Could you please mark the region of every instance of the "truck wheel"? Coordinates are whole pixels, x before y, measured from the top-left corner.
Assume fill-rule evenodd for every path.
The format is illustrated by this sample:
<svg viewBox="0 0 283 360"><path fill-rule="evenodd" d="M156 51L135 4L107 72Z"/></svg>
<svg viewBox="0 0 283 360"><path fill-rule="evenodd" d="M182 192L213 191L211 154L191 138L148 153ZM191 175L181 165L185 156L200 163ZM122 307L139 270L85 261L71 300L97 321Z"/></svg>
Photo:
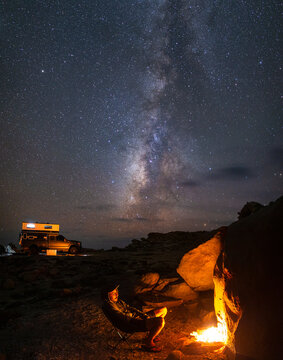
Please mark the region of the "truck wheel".
<svg viewBox="0 0 283 360"><path fill-rule="evenodd" d="M38 250L37 246L33 245L31 245L29 249L29 254L32 255L37 255L39 251Z"/></svg>
<svg viewBox="0 0 283 360"><path fill-rule="evenodd" d="M72 254L77 254L78 252L78 248L75 246L71 246L69 250L69 253Z"/></svg>

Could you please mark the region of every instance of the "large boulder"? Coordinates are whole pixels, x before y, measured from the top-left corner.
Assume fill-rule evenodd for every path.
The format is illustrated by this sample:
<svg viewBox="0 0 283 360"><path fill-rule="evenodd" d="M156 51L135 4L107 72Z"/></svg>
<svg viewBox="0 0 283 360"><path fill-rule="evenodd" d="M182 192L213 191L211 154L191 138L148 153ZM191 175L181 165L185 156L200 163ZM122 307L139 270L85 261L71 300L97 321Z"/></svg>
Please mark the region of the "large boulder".
<svg viewBox="0 0 283 360"><path fill-rule="evenodd" d="M174 277L172 278L160 278L157 284L155 285L154 290L157 291L161 291L170 283L178 281L179 279L178 277Z"/></svg>
<svg viewBox="0 0 283 360"><path fill-rule="evenodd" d="M163 289L162 294L163 295L168 296L170 297L184 300L184 302L194 300L198 297L198 293L193 290L190 286L188 286L186 282L182 281L177 283L172 283L168 285Z"/></svg>
<svg viewBox="0 0 283 360"><path fill-rule="evenodd" d="M160 277L158 273L147 273L143 275L142 275L140 279L140 281L144 286L149 287L153 287L158 281Z"/></svg>
<svg viewBox="0 0 283 360"><path fill-rule="evenodd" d="M158 283L160 276L158 273L147 273L141 276L141 277L135 286L134 291L135 294L140 294L152 290L154 286Z"/></svg>
<svg viewBox="0 0 283 360"><path fill-rule="evenodd" d="M224 232L224 228L221 228L215 235L215 236L203 244L185 254L182 259L177 269L177 271L181 277L185 280L188 285L196 291L202 291L209 290L214 288L213 279L213 273L216 262L221 250L222 246L221 241Z"/></svg>
<svg viewBox="0 0 283 360"><path fill-rule="evenodd" d="M244 358L263 360L270 359L280 359L282 351L281 341L282 327L282 296L283 292L282 285L282 254L279 249L283 238L283 228L282 224L283 214L283 196L275 202L262 208L250 215L229 226L225 237L224 248L217 261L214 274L215 290L215 298L214 305L218 321L225 320L228 326L228 346L235 347L235 351Z"/></svg>

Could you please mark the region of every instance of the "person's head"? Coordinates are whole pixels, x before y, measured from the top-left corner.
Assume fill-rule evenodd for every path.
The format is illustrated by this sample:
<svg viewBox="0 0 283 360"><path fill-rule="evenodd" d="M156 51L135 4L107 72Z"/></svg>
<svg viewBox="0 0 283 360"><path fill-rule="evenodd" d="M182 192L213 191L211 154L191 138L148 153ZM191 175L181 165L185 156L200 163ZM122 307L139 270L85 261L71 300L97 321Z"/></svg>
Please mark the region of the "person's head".
<svg viewBox="0 0 283 360"><path fill-rule="evenodd" d="M118 290L119 284L118 284L115 282L111 283L109 283L104 286L101 290L101 297L103 301L108 301L117 302L118 300Z"/></svg>
<svg viewBox="0 0 283 360"><path fill-rule="evenodd" d="M108 293L108 297L109 301L116 302L118 301L118 297L119 295L118 291L118 287L113 290L109 292Z"/></svg>

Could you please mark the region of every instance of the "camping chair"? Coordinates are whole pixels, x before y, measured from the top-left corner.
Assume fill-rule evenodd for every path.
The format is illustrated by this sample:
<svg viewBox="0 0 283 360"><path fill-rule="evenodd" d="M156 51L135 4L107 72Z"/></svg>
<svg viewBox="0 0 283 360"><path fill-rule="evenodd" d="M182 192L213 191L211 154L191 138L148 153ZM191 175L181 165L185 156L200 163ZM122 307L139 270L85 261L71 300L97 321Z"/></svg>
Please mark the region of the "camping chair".
<svg viewBox="0 0 283 360"><path fill-rule="evenodd" d="M128 341L128 340L134 333L134 332L123 329L121 329L118 325L103 306L102 305L102 310L104 314L109 321L112 325L120 338L117 343L113 346L110 347L114 350L115 350L119 347L121 343L126 342L131 349L132 349L132 347Z"/></svg>

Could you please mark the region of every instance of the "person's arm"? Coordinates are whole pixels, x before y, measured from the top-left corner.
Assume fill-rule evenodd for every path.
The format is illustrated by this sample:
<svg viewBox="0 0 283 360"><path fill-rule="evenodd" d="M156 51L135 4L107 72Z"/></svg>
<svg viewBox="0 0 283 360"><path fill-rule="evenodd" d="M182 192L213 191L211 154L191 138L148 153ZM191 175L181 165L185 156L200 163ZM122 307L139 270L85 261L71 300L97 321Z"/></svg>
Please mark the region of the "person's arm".
<svg viewBox="0 0 283 360"><path fill-rule="evenodd" d="M145 319L149 318L149 316L143 312L134 307L133 307L129 305L124 302L123 302L129 311L133 314L134 314L134 317L140 317L141 319Z"/></svg>

